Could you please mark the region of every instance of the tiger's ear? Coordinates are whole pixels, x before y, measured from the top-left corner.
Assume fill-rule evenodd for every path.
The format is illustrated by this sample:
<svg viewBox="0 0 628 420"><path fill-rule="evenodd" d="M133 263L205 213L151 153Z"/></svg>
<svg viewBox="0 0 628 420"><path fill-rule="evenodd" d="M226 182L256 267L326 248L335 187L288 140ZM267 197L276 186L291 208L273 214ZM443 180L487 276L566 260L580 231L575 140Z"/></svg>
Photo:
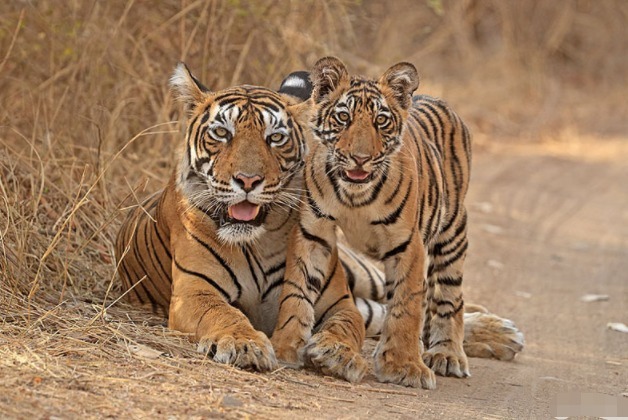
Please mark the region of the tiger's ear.
<svg viewBox="0 0 628 420"><path fill-rule="evenodd" d="M325 57L318 60L314 66L310 74L310 77L314 86L312 94L312 97L315 103L319 103L335 90L341 85L349 81L349 76L345 65L338 58L332 57Z"/></svg>
<svg viewBox="0 0 628 420"><path fill-rule="evenodd" d="M419 87L419 78L418 73L414 65L406 62L401 62L390 67L380 78L378 82L381 86L387 86L392 92L393 97L403 109L407 109L411 106L413 92Z"/></svg>
<svg viewBox="0 0 628 420"><path fill-rule="evenodd" d="M177 99L185 104L188 110L193 108L193 106L201 102L210 91L209 89L200 83L198 79L192 75L187 66L183 62L179 62L176 67L174 72L170 79L170 85Z"/></svg>

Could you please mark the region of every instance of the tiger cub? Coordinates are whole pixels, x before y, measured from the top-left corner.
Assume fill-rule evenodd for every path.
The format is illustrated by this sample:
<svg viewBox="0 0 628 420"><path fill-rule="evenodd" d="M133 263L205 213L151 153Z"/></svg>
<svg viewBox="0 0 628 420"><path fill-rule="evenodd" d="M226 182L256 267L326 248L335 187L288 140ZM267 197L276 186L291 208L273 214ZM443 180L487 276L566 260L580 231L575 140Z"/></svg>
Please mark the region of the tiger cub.
<svg viewBox="0 0 628 420"><path fill-rule="evenodd" d="M326 57L317 62L312 71L314 113L311 121L315 139L306 158L304 197L299 221L291 234L278 324L271 339L278 359L294 362L304 353L310 362L321 365L319 358L328 355L311 348L322 342L336 342L336 349L354 348L359 338L360 325L338 316L334 306L321 315L313 303L326 298L327 277L341 275L338 265L337 227L341 229L350 246L383 263L388 309L374 357L375 374L380 381L430 389L435 387L435 374L460 377L469 376L467 357L463 349L463 322L464 304L462 294L463 264L467 248L465 197L468 188L471 154L470 134L461 119L442 101L426 96L412 96L420 81L413 64L400 63L391 67L377 80L350 76L344 64L336 58ZM325 330L316 330L316 318L331 325ZM343 357L354 362L360 355L345 353ZM312 326L317 333L310 337ZM334 305L343 305L340 298ZM297 293L300 299L290 299Z"/></svg>

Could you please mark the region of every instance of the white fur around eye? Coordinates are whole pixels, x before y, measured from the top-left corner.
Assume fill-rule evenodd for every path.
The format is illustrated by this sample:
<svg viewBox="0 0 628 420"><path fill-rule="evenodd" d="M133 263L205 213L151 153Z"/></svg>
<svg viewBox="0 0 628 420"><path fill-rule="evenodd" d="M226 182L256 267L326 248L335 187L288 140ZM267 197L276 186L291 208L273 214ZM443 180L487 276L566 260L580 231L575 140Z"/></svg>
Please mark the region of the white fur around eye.
<svg viewBox="0 0 628 420"><path fill-rule="evenodd" d="M277 132L272 134L268 137L267 138L271 147L280 147L282 146L287 142L289 138L287 134L282 132ZM280 134L283 136L278 141L272 140L272 137L276 134Z"/></svg>

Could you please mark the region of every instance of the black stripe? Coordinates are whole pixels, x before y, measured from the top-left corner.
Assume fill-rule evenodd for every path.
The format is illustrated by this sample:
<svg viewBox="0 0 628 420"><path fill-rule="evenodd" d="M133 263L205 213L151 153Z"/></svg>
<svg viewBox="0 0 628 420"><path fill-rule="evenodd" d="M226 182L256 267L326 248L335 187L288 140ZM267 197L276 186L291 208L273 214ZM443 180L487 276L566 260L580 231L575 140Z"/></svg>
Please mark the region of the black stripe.
<svg viewBox="0 0 628 420"><path fill-rule="evenodd" d="M190 275L203 279L205 281L213 287L230 303L234 301L228 293L222 288L213 280L207 276L202 273L195 272L190 270L188 270L181 266L175 258L174 263L177 268L184 273Z"/></svg>
<svg viewBox="0 0 628 420"><path fill-rule="evenodd" d="M280 308L284 303L284 302L291 298L297 298L297 299L305 301L311 305L309 306L313 306L313 304L311 300L304 295L296 294L297 293L292 293L287 295L282 299L280 303Z"/></svg>
<svg viewBox="0 0 628 420"><path fill-rule="evenodd" d="M242 287L236 277L233 271L222 257L206 243L196 236L186 227L186 230L190 236L194 239L212 254L229 275L237 290L237 296L235 300L239 299L241 295L242 291Z"/></svg>
<svg viewBox="0 0 628 420"><path fill-rule="evenodd" d="M464 245L453 255L445 260L435 265L435 269L434 267L435 272L439 272L460 258L464 255L468 247L468 241L464 241Z"/></svg>
<svg viewBox="0 0 628 420"><path fill-rule="evenodd" d="M345 272L348 284L350 289L353 292L355 284L355 276L354 274L349 267L345 262L341 260L340 262Z"/></svg>
<svg viewBox="0 0 628 420"><path fill-rule="evenodd" d="M315 242L324 247L327 252L331 252L332 247L329 243L322 238L319 237L308 232L301 223L299 223L299 227L301 232L305 239Z"/></svg>
<svg viewBox="0 0 628 420"><path fill-rule="evenodd" d="M346 299L349 299L349 294L344 294L343 296L339 298L339 299L326 309L314 326L312 330L316 330L324 320L329 311L337 305L342 301Z"/></svg>
<svg viewBox="0 0 628 420"><path fill-rule="evenodd" d="M269 277L273 275L286 267L286 262L285 260L280 263L270 268L264 273L266 277Z"/></svg>
<svg viewBox="0 0 628 420"><path fill-rule="evenodd" d="M280 278L269 285L269 287L263 292L261 300L264 301L273 290L278 287L282 285L284 281L283 278Z"/></svg>
<svg viewBox="0 0 628 420"><path fill-rule="evenodd" d="M309 189L306 189L306 193L308 202L308 204L311 210L317 218L324 218L333 221L337 220L332 216L324 213L322 211L313 198Z"/></svg>
<svg viewBox="0 0 628 420"><path fill-rule="evenodd" d="M395 211L394 211L382 219L377 220L370 223L373 225L379 225L377 224L389 225L394 223L397 221L406 205L407 202L412 189L413 185L412 179L410 179L408 187L405 195L403 199Z"/></svg>
<svg viewBox="0 0 628 420"><path fill-rule="evenodd" d="M437 280L437 284L441 285L450 286L459 286L461 285L463 280L462 277L455 278L447 276L443 277L438 277Z"/></svg>
<svg viewBox="0 0 628 420"><path fill-rule="evenodd" d="M294 320L297 320L300 325L306 328L308 328L311 326L301 320L295 315L291 315L281 326L276 329L276 331L277 331L281 330L287 326L287 324Z"/></svg>
<svg viewBox="0 0 628 420"><path fill-rule="evenodd" d="M371 298L375 301L377 298L377 289L375 281L370 271L361 259L352 252L354 251L346 250L348 255L365 271L369 279L371 287Z"/></svg>
<svg viewBox="0 0 628 420"><path fill-rule="evenodd" d="M261 288L259 279L251 261L251 260L248 249L246 247L242 247L242 250L246 260L250 272L252 276L258 292L258 294L261 294Z"/></svg>
<svg viewBox="0 0 628 420"><path fill-rule="evenodd" d="M395 256L401 253L405 252L405 251L411 242L414 233L414 229L410 235L408 239L397 246L383 255L382 260L385 260Z"/></svg>
<svg viewBox="0 0 628 420"><path fill-rule="evenodd" d="M365 328L367 331L372 322L374 314L371 306L369 301L366 299L364 299L364 301L368 309L368 316L366 320L365 321Z"/></svg>
<svg viewBox="0 0 628 420"><path fill-rule="evenodd" d="M317 298L316 299L316 303L318 302L325 292L331 283L334 275L335 275L337 268L337 264L335 264L333 269L329 277L327 278L325 283Z"/></svg>
<svg viewBox="0 0 628 420"><path fill-rule="evenodd" d="M436 312L436 315L441 318L449 319L451 318L462 310L464 305L464 301L461 301L460 305L452 311L447 313L442 314L438 312Z"/></svg>

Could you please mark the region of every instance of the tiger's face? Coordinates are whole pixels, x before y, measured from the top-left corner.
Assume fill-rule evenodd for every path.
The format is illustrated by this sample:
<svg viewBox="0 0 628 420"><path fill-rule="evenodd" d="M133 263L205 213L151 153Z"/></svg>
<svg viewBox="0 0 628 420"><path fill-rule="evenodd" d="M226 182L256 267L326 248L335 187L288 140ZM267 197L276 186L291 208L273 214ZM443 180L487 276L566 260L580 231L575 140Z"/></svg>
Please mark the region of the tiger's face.
<svg viewBox="0 0 628 420"><path fill-rule="evenodd" d="M341 61L332 57L326 57L317 62L311 74L314 86L313 98L317 108L313 123L315 136L328 147L327 172L337 180L342 187L350 189L364 189L375 185L384 177L391 158L400 149L404 124L411 101L412 92L418 87L418 76L415 67L408 63L400 63L392 67L378 80L371 80L359 77L349 78L347 70Z"/></svg>
<svg viewBox="0 0 628 420"><path fill-rule="evenodd" d="M298 191L290 189L290 184L300 172L303 164L306 145L302 123L303 115L309 107L305 104L295 104L295 100L265 88L253 86L240 86L212 93L200 84L189 72L185 65L180 64L171 79L171 84L181 98L187 102L191 112L186 131L186 149L179 171L178 183L191 205L203 211L216 223L218 236L223 242L235 244L253 241L265 232L264 223L270 210L294 208L299 199Z"/></svg>

